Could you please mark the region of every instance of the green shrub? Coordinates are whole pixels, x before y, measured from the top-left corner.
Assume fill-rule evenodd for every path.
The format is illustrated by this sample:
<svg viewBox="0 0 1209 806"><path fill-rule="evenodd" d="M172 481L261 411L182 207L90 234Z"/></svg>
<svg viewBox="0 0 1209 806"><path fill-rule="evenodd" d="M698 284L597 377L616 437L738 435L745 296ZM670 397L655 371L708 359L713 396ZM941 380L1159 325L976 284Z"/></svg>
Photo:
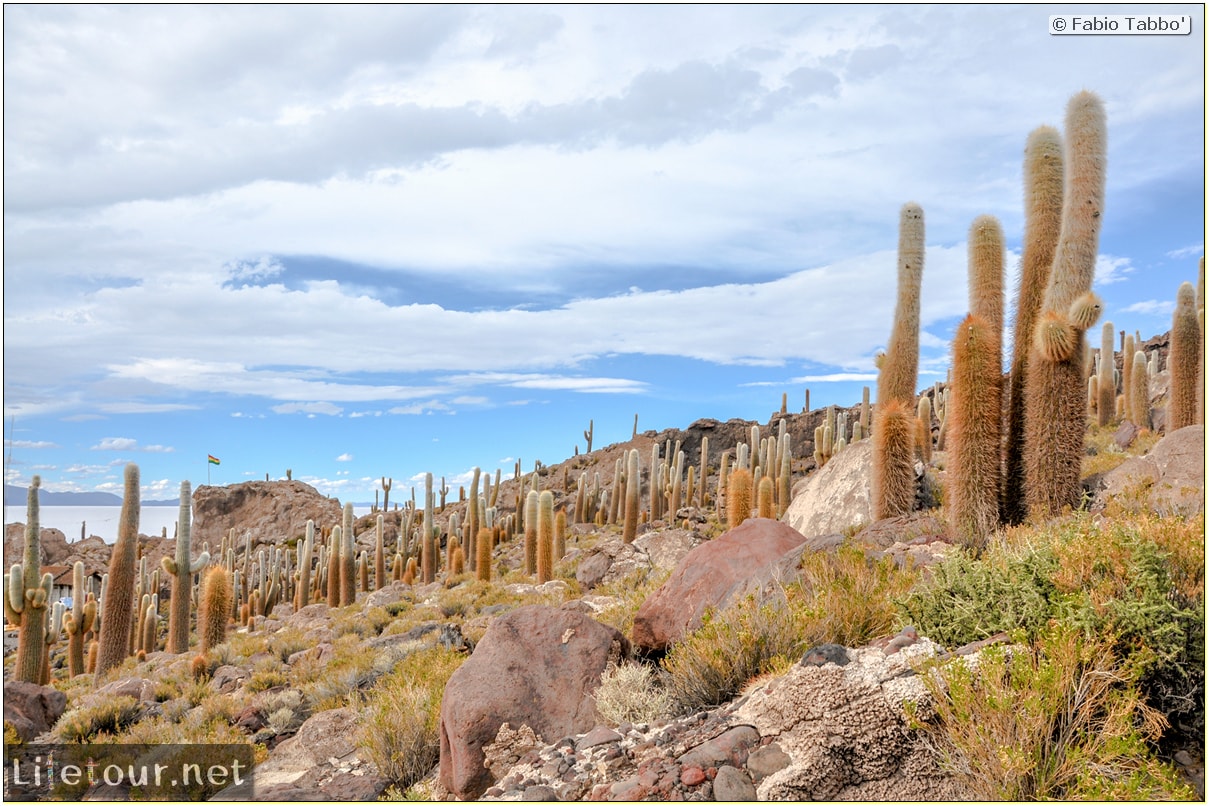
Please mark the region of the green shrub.
<svg viewBox="0 0 1209 806"><path fill-rule="evenodd" d="M734 697L749 680L772 670L779 662L800 657L806 647L800 633L799 626L782 590L779 596L762 603L751 595L717 613L707 609L701 627L673 646L662 662L667 675L669 693L676 709L685 713L718 705Z"/></svg>
<svg viewBox="0 0 1209 806"><path fill-rule="evenodd" d="M981 651L975 664L959 658L922 677L934 695L939 721L928 727L943 767L958 777L978 800L1148 800L1191 799L1195 793L1177 778L1175 771L1157 761L1147 744L1160 734L1164 721L1158 712L1146 705L1109 646L1071 626L1054 625L1040 632L1035 648L995 645Z"/></svg>
<svg viewBox="0 0 1209 806"><path fill-rule="evenodd" d="M917 575L913 570L901 570L891 557L871 561L860 548L845 543L834 552L805 553L802 563L802 586L790 588L791 600L802 628L802 637L809 647L824 643L834 643L849 647L859 647L878 637L896 632L899 628L900 615L895 600L911 589Z"/></svg>
<svg viewBox="0 0 1209 806"><path fill-rule="evenodd" d="M66 712L55 725L54 731L60 741L67 743L86 743L95 739L101 734L115 735L135 722L142 710L138 702L131 696L118 696Z"/></svg>
<svg viewBox="0 0 1209 806"><path fill-rule="evenodd" d="M365 694L360 710L364 723L357 741L381 773L400 789L407 789L426 775L439 760L439 711L444 688L450 676L465 659L465 655L435 647L414 653L400 661L394 671L380 679L375 687Z"/></svg>

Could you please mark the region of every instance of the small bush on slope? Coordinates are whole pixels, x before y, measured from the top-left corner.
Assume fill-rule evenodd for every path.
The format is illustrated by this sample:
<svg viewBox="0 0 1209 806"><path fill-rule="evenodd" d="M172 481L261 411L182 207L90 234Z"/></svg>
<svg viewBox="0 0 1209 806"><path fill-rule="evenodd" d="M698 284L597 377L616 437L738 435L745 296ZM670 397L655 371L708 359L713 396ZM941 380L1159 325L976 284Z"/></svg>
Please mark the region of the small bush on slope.
<svg viewBox="0 0 1209 806"><path fill-rule="evenodd" d="M1033 648L993 646L982 651L974 664L960 658L923 677L933 693L940 720L925 727L932 735L942 765L961 779L978 800L1142 800L1195 799L1195 794L1172 769L1158 762L1146 743L1157 738L1165 722L1160 714L1145 704L1115 656L1111 646L1071 625L1054 624L1041 631Z"/></svg>
<svg viewBox="0 0 1209 806"><path fill-rule="evenodd" d="M671 715L672 703L670 695L652 667L639 662L625 662L616 666L609 666L601 676L601 682L593 695L599 715L606 723L616 726L625 722L636 723L651 722Z"/></svg>
<svg viewBox="0 0 1209 806"><path fill-rule="evenodd" d="M444 688L449 678L467 657L462 654L435 647L408 655L391 673L380 679L375 687L365 694L360 708L364 723L358 742L382 774L403 790L423 778L439 759L439 712Z"/></svg>

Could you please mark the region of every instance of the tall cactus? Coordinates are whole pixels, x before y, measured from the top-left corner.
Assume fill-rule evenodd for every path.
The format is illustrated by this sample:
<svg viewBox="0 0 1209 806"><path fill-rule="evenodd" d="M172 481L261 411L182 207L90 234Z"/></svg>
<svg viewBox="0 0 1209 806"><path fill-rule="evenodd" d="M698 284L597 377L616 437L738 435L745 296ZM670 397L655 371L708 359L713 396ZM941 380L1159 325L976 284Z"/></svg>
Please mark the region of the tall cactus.
<svg viewBox="0 0 1209 806"><path fill-rule="evenodd" d="M40 476L34 475L28 491L23 563L15 564L10 570L5 607L9 621L19 625L17 658L14 673L15 680L38 684L42 683L42 669L46 646L46 626L53 579L51 575L41 573L40 513L38 495L41 482Z"/></svg>
<svg viewBox="0 0 1209 806"><path fill-rule="evenodd" d="M740 466L731 472L727 482L727 501L726 506L728 525L728 529L734 529L750 517L752 506L752 490L753 478L751 472L746 468Z"/></svg>
<svg viewBox="0 0 1209 806"><path fill-rule="evenodd" d="M1004 521L1014 524L1022 522L1027 516L1024 461L1025 427L1025 386L1033 333L1049 277L1060 230L1063 199L1063 163L1061 135L1051 126L1041 126L1031 133L1026 144L1024 166L1025 225L1014 329L1013 349L1008 394L1008 416L1002 508Z"/></svg>
<svg viewBox="0 0 1209 806"><path fill-rule="evenodd" d="M483 526L480 530L476 540L477 557L475 574L478 581L491 582L491 564L493 537L493 531Z"/></svg>
<svg viewBox="0 0 1209 806"><path fill-rule="evenodd" d="M1131 413L1131 421L1142 428L1149 429L1151 425L1150 414L1149 381L1147 370L1147 363L1145 353L1141 351L1135 351L1131 361L1132 367L1129 385L1126 393L1129 398L1129 409Z"/></svg>
<svg viewBox="0 0 1209 806"><path fill-rule="evenodd" d="M68 658L69 676L74 677L85 672L84 639L86 634L94 628L97 608L96 602L90 599L86 592L84 563L78 560L73 567L73 610L64 616L64 628L68 636Z"/></svg>
<svg viewBox="0 0 1209 806"><path fill-rule="evenodd" d="M180 483L180 506L177 524L177 537L175 558L163 557L161 563L165 571L172 577L172 587L170 597L169 627L166 651L176 654L187 653L189 645L191 605L190 598L193 576L209 563L209 554L204 552L194 561L192 557L191 544L191 483L187 480Z"/></svg>
<svg viewBox="0 0 1209 806"><path fill-rule="evenodd" d="M1102 327L1099 370L1097 382L1097 420L1099 426L1105 426L1110 423L1115 412L1116 392L1114 378L1114 360L1113 355L1114 327L1112 322L1104 322Z"/></svg>
<svg viewBox="0 0 1209 806"><path fill-rule="evenodd" d="M902 415L907 431L908 447L914 444L912 420L905 410L914 402L918 365L920 317L920 302L925 242L923 210L917 204L908 203L901 209L899 234L897 299L891 338L879 371L874 433L883 430L882 421L895 401L899 402L898 414ZM874 517L879 519L904 514L914 508L915 495L903 496L902 491L915 485L913 462L902 463L901 457L885 454L884 449L895 446L894 440L875 439L873 451L872 493Z"/></svg>
<svg viewBox="0 0 1209 806"><path fill-rule="evenodd" d="M384 517L380 513L376 519L375 530L374 589L382 589L386 584L386 576L384 534Z"/></svg>
<svg viewBox="0 0 1209 806"><path fill-rule="evenodd" d="M951 530L960 544L979 552L999 522L999 434L1000 410L998 399L1000 372L1000 357L991 327L982 318L971 314L959 325L953 344L953 366L949 420L949 484L946 489L946 502Z"/></svg>
<svg viewBox="0 0 1209 806"><path fill-rule="evenodd" d="M775 491L775 485L772 476L762 476L758 484L757 497L757 515L761 518L772 519L776 517Z"/></svg>
<svg viewBox="0 0 1209 806"><path fill-rule="evenodd" d="M538 500L536 558L536 569L537 583L542 584L552 579L553 569L553 533L554 529L553 494L550 490L545 490L540 493Z"/></svg>
<svg viewBox="0 0 1209 806"><path fill-rule="evenodd" d="M1078 503L1081 494L1080 477L1087 413L1083 371L1084 333L1099 317L1100 301L1091 293L1104 203L1106 144L1106 125L1103 104L1096 95L1085 91L1073 96L1067 107L1065 141L1065 191L1061 229L1040 316L1032 335L1033 351L1029 359L1026 378L1025 446L1026 500L1030 512L1048 516Z"/></svg>
<svg viewBox="0 0 1209 806"><path fill-rule="evenodd" d="M140 508L139 469L133 462L125 467L124 494L117 539L111 554L108 591L102 604L103 608L96 674L98 680L108 671L120 665L127 656L129 647L129 638L135 613L134 593Z"/></svg>
<svg viewBox="0 0 1209 806"><path fill-rule="evenodd" d="M914 471L914 435L913 418L902 401L892 400L883 407L879 405L873 437L873 448L875 456L873 491L875 495L874 517L879 519L909 513L915 506L917 483Z"/></svg>
<svg viewBox="0 0 1209 806"><path fill-rule="evenodd" d="M204 654L225 640L226 629L230 614L233 594L231 580L226 569L220 566L213 566L203 577L199 608L199 653Z"/></svg>
<svg viewBox="0 0 1209 806"><path fill-rule="evenodd" d="M1168 362L1170 373L1170 387L1167 426L1168 433L1197 422L1197 385L1200 380L1200 326L1198 322L1195 289L1190 282L1182 282L1177 292L1176 305L1173 315Z"/></svg>
<svg viewBox="0 0 1209 806"><path fill-rule="evenodd" d="M421 554L421 580L425 584L435 581L437 568L437 550L434 517L433 477L432 473L425 473L425 502L422 525Z"/></svg>
<svg viewBox="0 0 1209 806"><path fill-rule="evenodd" d="M355 601L357 589L357 561L353 522L353 506L350 502L345 504L343 515L342 538L340 544L340 597L339 601L341 607L352 605Z"/></svg>
<svg viewBox="0 0 1209 806"><path fill-rule="evenodd" d="M477 560L477 553L476 540L478 531L481 525L478 519L479 485L481 473L480 467L475 466L472 471L472 480L466 513L465 550L473 571Z"/></svg>
<svg viewBox="0 0 1209 806"><path fill-rule="evenodd" d="M622 539L624 543L632 543L636 536L639 514L640 486L640 476L639 455L637 449L631 449L628 456L625 477L626 484Z"/></svg>

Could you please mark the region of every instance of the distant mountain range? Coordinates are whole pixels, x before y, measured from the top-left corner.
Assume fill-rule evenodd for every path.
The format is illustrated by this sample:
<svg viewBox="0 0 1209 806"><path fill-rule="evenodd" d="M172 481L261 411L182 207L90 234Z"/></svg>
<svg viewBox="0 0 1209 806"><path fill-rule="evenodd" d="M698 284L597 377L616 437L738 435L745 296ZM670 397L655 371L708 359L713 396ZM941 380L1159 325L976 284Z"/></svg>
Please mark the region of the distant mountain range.
<svg viewBox="0 0 1209 806"><path fill-rule="evenodd" d="M41 506L121 506L122 498L115 494L103 492L53 492L39 487L38 499ZM23 488L13 485L4 484L4 506L26 506L28 497L28 488ZM179 506L179 498L167 500L141 500L141 506Z"/></svg>

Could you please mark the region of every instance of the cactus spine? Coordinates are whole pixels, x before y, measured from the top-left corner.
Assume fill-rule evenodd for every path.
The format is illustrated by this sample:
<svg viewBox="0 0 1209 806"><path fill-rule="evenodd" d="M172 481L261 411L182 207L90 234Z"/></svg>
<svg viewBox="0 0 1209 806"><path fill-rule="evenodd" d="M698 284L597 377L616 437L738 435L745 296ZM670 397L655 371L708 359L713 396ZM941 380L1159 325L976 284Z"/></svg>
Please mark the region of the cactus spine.
<svg viewBox="0 0 1209 806"><path fill-rule="evenodd" d="M117 539L111 554L108 590L104 600L96 675L98 679L108 671L120 665L128 654L130 634L134 615L134 591L137 557L137 547L140 506L139 471L137 465L130 463L125 467L124 494Z"/></svg>
<svg viewBox="0 0 1209 806"><path fill-rule="evenodd" d="M1200 328L1197 316L1195 289L1190 282L1183 282L1178 289L1172 325L1168 363L1171 378L1170 386L1167 429L1168 433L1197 422L1197 385L1200 380Z"/></svg>
<svg viewBox="0 0 1209 806"><path fill-rule="evenodd" d="M227 624L231 610L232 586L228 573L222 566L214 566L204 575L199 610L199 652L203 655L211 649L224 641Z"/></svg>
<svg viewBox="0 0 1209 806"><path fill-rule="evenodd" d="M1013 524L1022 522L1026 517L1024 454L1025 432L1025 386L1033 333L1049 276L1060 229L1063 198L1063 165L1061 137L1056 129L1043 125L1030 133L1025 150L1024 180L1025 224L1019 281L1010 376L1003 504L1003 520Z"/></svg>
<svg viewBox="0 0 1209 806"><path fill-rule="evenodd" d="M915 479L913 465L909 458L913 455L914 430L907 408L914 399L918 365L921 289L925 243L923 210L917 204L908 203L901 209L899 234L897 300L891 338L878 377L877 403L872 481L873 516L878 519L905 514L913 509ZM898 448L899 430L905 426L908 462L902 456L885 452ZM883 423L890 411L903 422ZM882 431L892 431L892 436L878 434ZM909 496L904 493L908 489L913 490Z"/></svg>
<svg viewBox="0 0 1209 806"><path fill-rule="evenodd" d="M9 574L7 595L5 599L6 614L11 622L19 625L17 658L14 673L14 680L41 684L46 644L46 633L48 610L53 581L51 574L41 574L40 514L38 493L41 483L40 476L34 475L28 491L26 523L23 562L12 567Z"/></svg>
<svg viewBox="0 0 1209 806"><path fill-rule="evenodd" d="M194 561L191 555L191 483L183 480L180 487L180 507L177 524L177 537L175 558L164 557L161 562L165 572L173 578L169 607L169 627L166 651L176 654L188 652L191 608L190 595L193 576L209 562L209 553L203 553Z"/></svg>
<svg viewBox="0 0 1209 806"><path fill-rule="evenodd" d="M639 514L640 488L640 476L639 455L637 449L631 449L628 456L625 478L626 487L622 538L624 543L632 543L636 536Z"/></svg>
<svg viewBox="0 0 1209 806"><path fill-rule="evenodd" d="M1102 327L1099 370L1097 382L1097 417L1098 425L1105 426L1110 423L1115 413L1115 403L1116 393L1114 379L1113 343L1114 331L1113 322L1105 322Z"/></svg>
<svg viewBox="0 0 1209 806"><path fill-rule="evenodd" d="M1102 102L1091 92L1082 92L1071 98L1066 115L1065 193L1061 228L1040 317L1032 337L1034 351L1028 362L1026 381L1025 443L1026 499L1029 511L1043 515L1056 514L1065 507L1077 505L1080 495L1080 474L1087 414L1083 369L1083 331L1093 323L1100 304L1091 293L1104 202L1106 141L1105 115Z"/></svg>

